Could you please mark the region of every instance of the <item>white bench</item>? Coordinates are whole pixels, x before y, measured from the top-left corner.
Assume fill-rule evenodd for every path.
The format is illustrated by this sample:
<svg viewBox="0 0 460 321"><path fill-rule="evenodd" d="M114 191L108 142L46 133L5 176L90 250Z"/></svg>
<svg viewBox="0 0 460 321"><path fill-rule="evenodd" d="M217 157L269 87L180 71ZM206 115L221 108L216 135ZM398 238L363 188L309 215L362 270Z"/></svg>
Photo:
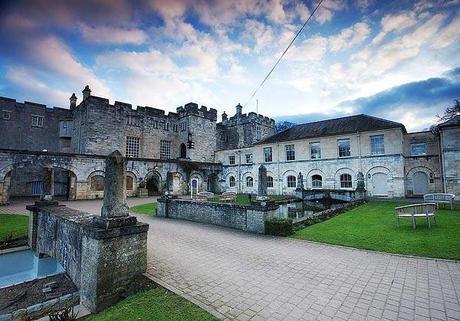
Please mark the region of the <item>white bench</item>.
<svg viewBox="0 0 460 321"><path fill-rule="evenodd" d="M438 209L440 203L450 204L451 211L453 208L453 202L455 198L455 194L443 193L432 193L430 194L425 194L424 197L424 202L429 202L436 203Z"/></svg>
<svg viewBox="0 0 460 321"><path fill-rule="evenodd" d="M200 193L196 194L195 199L200 200L207 201L208 199L209 198L214 196L214 193L210 192L198 192Z"/></svg>
<svg viewBox="0 0 460 321"><path fill-rule="evenodd" d="M416 227L416 218L426 218L429 228L431 228L431 224L430 219L433 218L436 225L436 203L424 203L422 204L414 204L398 207L395 208L397 219L397 227L400 228L400 218L412 218L412 223L414 230Z"/></svg>
<svg viewBox="0 0 460 321"><path fill-rule="evenodd" d="M237 196L236 193L232 192L226 192L222 193L219 199L221 201L229 201L231 202L235 200Z"/></svg>

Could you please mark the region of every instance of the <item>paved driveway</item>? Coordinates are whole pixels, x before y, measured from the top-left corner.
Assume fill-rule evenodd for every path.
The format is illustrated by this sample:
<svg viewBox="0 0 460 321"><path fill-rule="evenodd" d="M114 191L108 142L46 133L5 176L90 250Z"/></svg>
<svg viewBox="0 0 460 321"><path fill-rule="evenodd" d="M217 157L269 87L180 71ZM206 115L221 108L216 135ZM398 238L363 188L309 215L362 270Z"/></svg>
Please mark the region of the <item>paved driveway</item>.
<svg viewBox="0 0 460 321"><path fill-rule="evenodd" d="M460 320L460 262L412 258L344 248L282 238L259 236L224 228L178 220L153 218L139 215L139 219L150 224L148 243L148 275L162 284L207 309L222 318L241 320L382 320ZM100 201L64 202L69 206L97 214L101 205Z"/></svg>

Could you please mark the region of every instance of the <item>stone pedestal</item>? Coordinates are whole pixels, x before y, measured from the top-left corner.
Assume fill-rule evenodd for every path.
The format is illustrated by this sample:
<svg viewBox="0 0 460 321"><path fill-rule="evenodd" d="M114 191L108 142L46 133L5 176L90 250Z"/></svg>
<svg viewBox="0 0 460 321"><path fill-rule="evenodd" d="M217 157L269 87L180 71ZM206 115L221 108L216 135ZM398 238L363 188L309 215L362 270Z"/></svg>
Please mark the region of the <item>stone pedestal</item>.
<svg viewBox="0 0 460 321"><path fill-rule="evenodd" d="M269 199L267 196L267 170L265 166L261 165L258 170L258 191L257 198L255 198L259 201L264 201Z"/></svg>

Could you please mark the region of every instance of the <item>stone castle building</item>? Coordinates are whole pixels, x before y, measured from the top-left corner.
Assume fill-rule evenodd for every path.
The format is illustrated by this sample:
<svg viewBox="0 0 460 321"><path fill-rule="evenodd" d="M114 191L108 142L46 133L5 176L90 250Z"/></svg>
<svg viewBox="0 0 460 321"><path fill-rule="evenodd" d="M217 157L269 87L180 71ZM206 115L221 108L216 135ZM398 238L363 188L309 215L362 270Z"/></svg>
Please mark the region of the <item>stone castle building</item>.
<svg viewBox="0 0 460 321"><path fill-rule="evenodd" d="M241 105L236 106L236 114L229 118L224 111L221 122L217 122L217 110L189 103L166 114L164 110L132 105L116 101L111 105L107 99L91 95L91 89L86 85L80 104L74 93L70 98L70 108L49 108L44 105L28 102L20 103L13 99L0 97L0 203L7 202L10 196L23 196L38 195L41 191L41 170L44 166L53 167L55 195L71 199L103 198L104 159L110 152L118 150L128 157L127 192L129 196L159 194L166 191L178 194L207 190L212 192L233 191L241 193L257 193L257 169L263 164L268 170L268 192L272 194L291 194L298 186L297 176L300 172L305 178L304 188L339 189L347 190L356 188L356 178L359 172L364 174L368 195L387 197L417 196L430 192L446 191L460 194L460 116L438 126L437 134L430 132L407 133L403 124L365 115L358 115L298 125L275 135L275 120L255 113L244 114Z"/></svg>

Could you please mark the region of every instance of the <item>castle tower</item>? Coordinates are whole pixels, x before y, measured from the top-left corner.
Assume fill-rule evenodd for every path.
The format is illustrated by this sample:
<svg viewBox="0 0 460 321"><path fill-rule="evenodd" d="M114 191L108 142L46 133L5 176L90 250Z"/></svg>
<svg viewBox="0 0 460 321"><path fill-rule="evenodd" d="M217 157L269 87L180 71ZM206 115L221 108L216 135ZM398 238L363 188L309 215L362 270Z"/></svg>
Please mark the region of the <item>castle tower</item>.
<svg viewBox="0 0 460 321"><path fill-rule="evenodd" d="M82 90L83 96L83 100L84 100L89 97L91 93L91 88L90 90L89 85L86 85L83 91Z"/></svg>
<svg viewBox="0 0 460 321"><path fill-rule="evenodd" d="M76 96L74 92L70 98L69 97L70 105L70 110L72 110L76 108L77 97Z"/></svg>
<svg viewBox="0 0 460 321"><path fill-rule="evenodd" d="M238 105L236 107L236 116L239 117L242 115L242 108L243 108L240 104L239 102Z"/></svg>

